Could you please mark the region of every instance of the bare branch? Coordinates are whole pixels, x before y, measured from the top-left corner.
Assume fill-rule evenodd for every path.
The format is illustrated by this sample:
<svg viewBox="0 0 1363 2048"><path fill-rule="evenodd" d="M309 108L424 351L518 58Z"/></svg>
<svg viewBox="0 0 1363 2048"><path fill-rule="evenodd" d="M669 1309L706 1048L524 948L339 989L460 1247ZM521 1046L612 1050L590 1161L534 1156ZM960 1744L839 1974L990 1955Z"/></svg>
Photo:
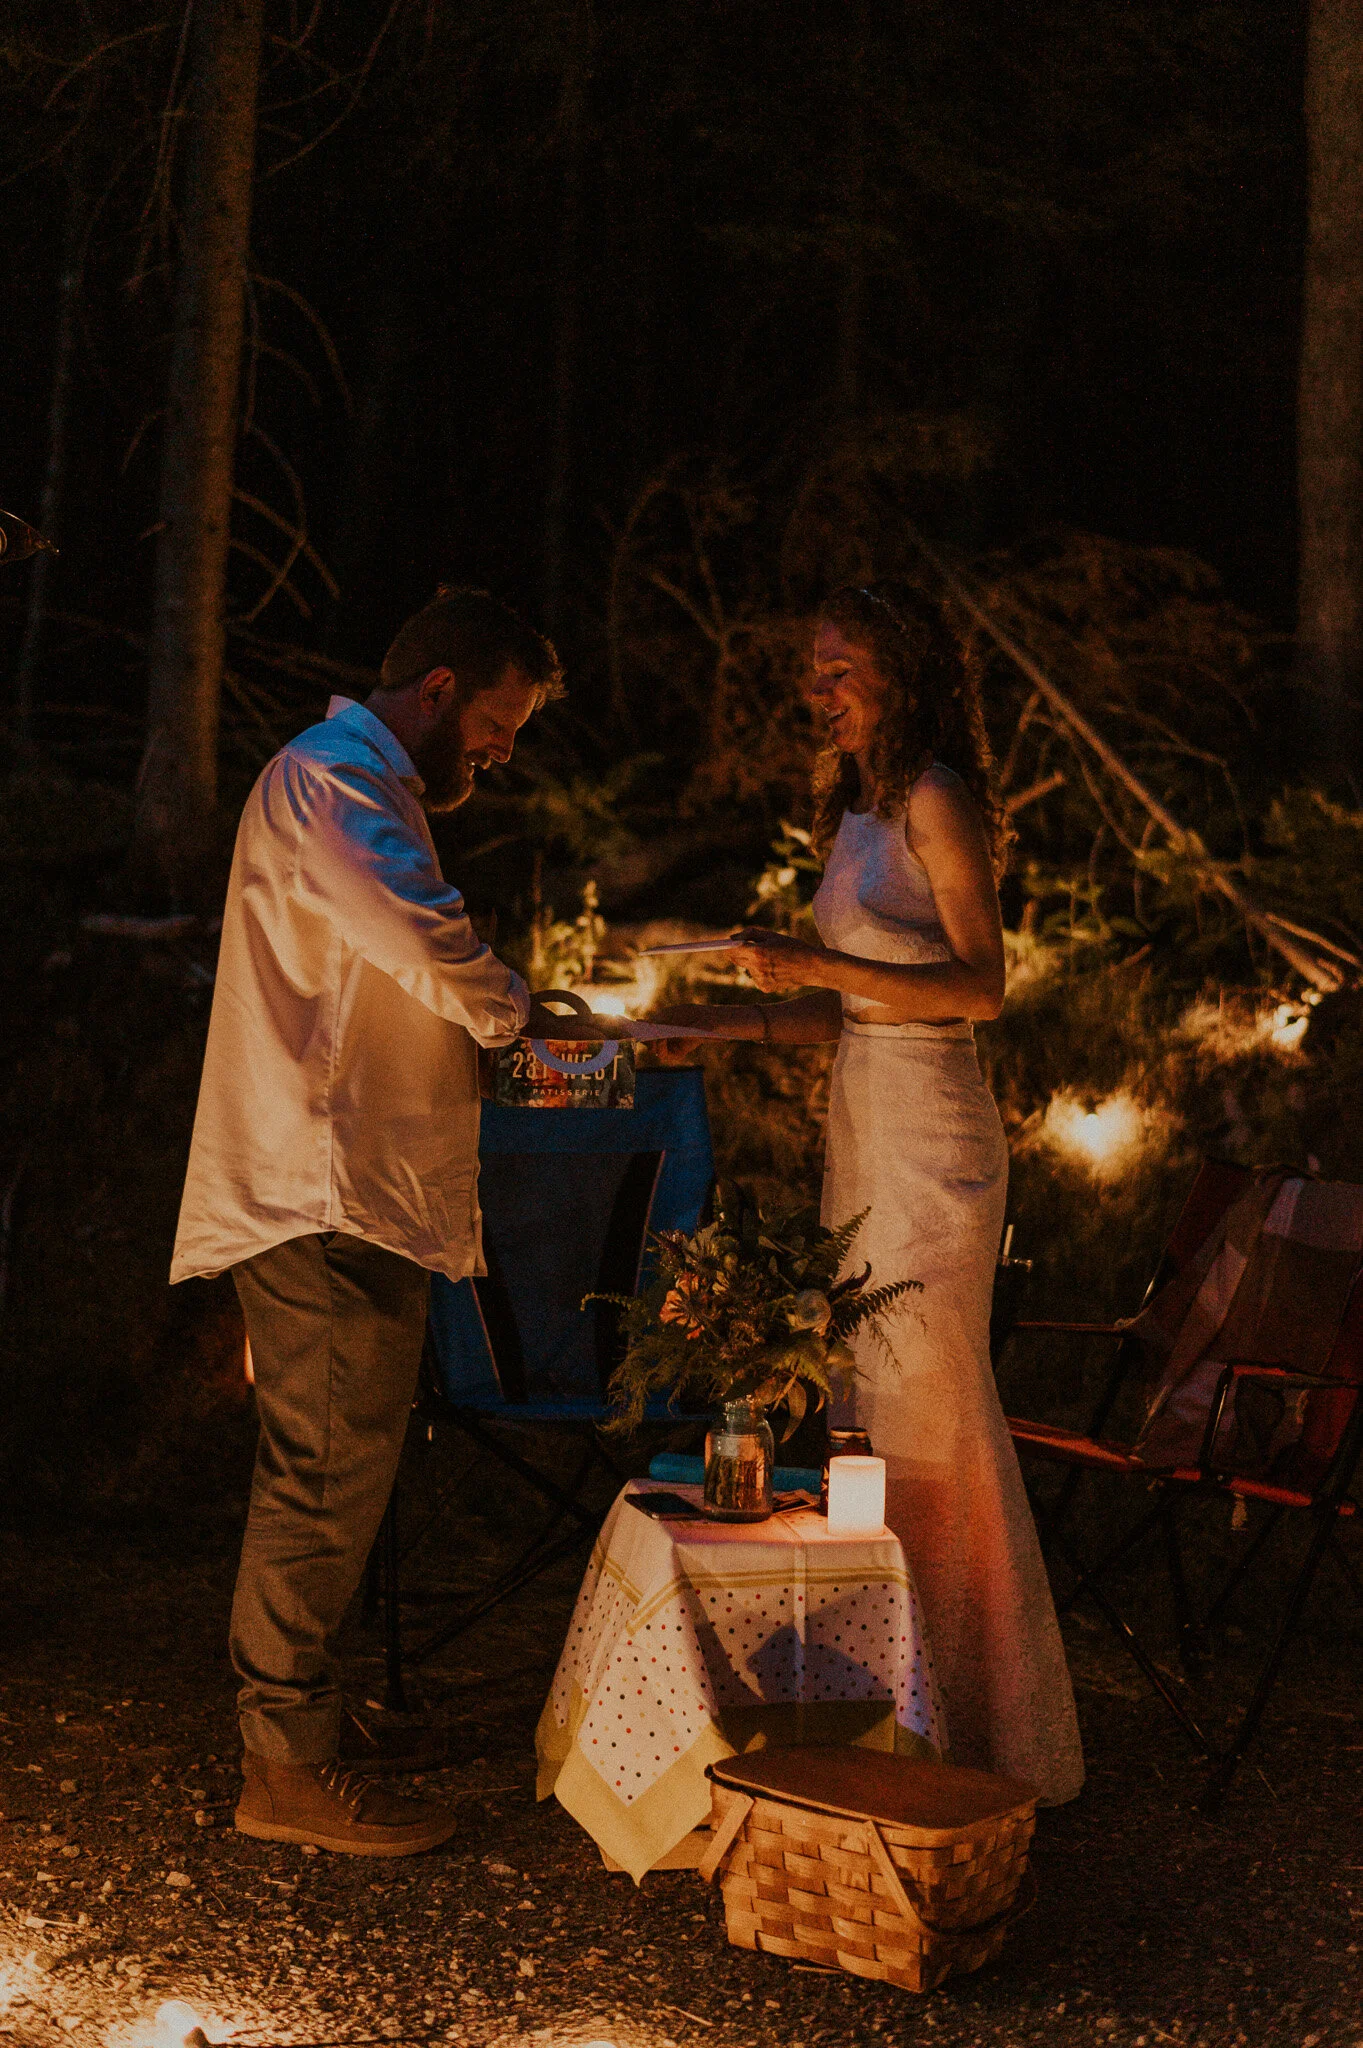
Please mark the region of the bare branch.
<svg viewBox="0 0 1363 2048"><path fill-rule="evenodd" d="M333 340L319 313L301 293L281 280L253 273L252 282L260 288L277 291L289 300L311 325L322 347L347 414L353 413L353 398Z"/></svg>
<svg viewBox="0 0 1363 2048"><path fill-rule="evenodd" d="M272 437L254 421L249 429L250 437L261 444L276 463L289 485L294 501L296 516L300 528L307 528L305 496L301 481L296 471Z"/></svg>
<svg viewBox="0 0 1363 2048"><path fill-rule="evenodd" d="M304 27L290 39L274 38L281 48L293 54L300 54L311 38L322 12L324 0L313 0L312 10Z"/></svg>
<svg viewBox="0 0 1363 2048"><path fill-rule="evenodd" d="M391 0L391 5L358 71L352 74L353 88L348 102L334 118L308 143L264 172L263 177L273 177L299 161L314 150L343 124L358 104L380 48L406 0Z"/></svg>
<svg viewBox="0 0 1363 2048"><path fill-rule="evenodd" d="M160 225L165 241L169 215L171 178L176 125L184 112L178 97L187 54L194 0L185 0L179 40L161 117L156 159L146 201L140 218L143 231L129 289L135 289L145 272L154 232L153 215Z"/></svg>
<svg viewBox="0 0 1363 2048"><path fill-rule="evenodd" d="M294 374L303 385L316 409L321 410L323 402L320 391L313 377L295 357L273 344L261 340L258 344L259 356L274 358Z"/></svg>
<svg viewBox="0 0 1363 2048"><path fill-rule="evenodd" d="M688 493L684 499L692 540L693 552L705 586L715 630L713 637L717 644L723 644L727 637L727 632L723 604L708 552L703 543L692 499Z"/></svg>
<svg viewBox="0 0 1363 2048"><path fill-rule="evenodd" d="M1006 790L1011 781L1017 766L1017 760L1023 736L1033 721L1041 701L1039 692L1033 691L1023 707L1015 726L1008 753L1000 765L998 772L999 788Z"/></svg>
<svg viewBox="0 0 1363 2048"><path fill-rule="evenodd" d="M1003 807L1008 816L1013 816L1032 803L1041 799L1058 788L1065 786L1067 778L1062 771L1056 770L1021 790L1004 798Z"/></svg>
<svg viewBox="0 0 1363 2048"><path fill-rule="evenodd" d="M716 647L723 646L723 636L703 613L685 590L657 570L649 570L647 580L669 597L685 611L705 637Z"/></svg>
<svg viewBox="0 0 1363 2048"><path fill-rule="evenodd" d="M1271 923L1294 935L1318 945L1357 968L1363 968L1363 958L1350 950L1333 942L1320 933L1294 923L1274 912L1264 912L1265 918Z"/></svg>
<svg viewBox="0 0 1363 2048"><path fill-rule="evenodd" d="M1164 832L1174 852L1186 859L1204 883L1231 903L1249 928L1259 933L1306 981L1325 994L1343 986L1345 977L1322 953L1338 951L1311 932L1309 952L1280 922L1262 910L1224 864L1215 860L1197 832L1185 827L1080 711L1027 650L1013 639L907 520L903 529L964 610L977 622L1029 680L1070 733L1090 751L1118 786L1125 789Z"/></svg>
<svg viewBox="0 0 1363 2048"><path fill-rule="evenodd" d="M269 577L276 578L278 568L261 550L233 536L229 542L230 549L242 555L263 569ZM311 607L286 577L280 577L275 587L291 601L306 620L312 617Z"/></svg>
<svg viewBox="0 0 1363 2048"><path fill-rule="evenodd" d="M165 415L165 407L158 407L146 414L137 427L127 448L120 464L120 473L125 475L146 432Z"/></svg>
<svg viewBox="0 0 1363 2048"><path fill-rule="evenodd" d="M294 526L265 501L238 486L234 486L232 495L235 500L245 504L269 522L294 545L294 560L300 554L316 570L332 598L339 598L339 588L328 568L309 543L304 530Z"/></svg>
<svg viewBox="0 0 1363 2048"><path fill-rule="evenodd" d="M668 464L660 474L648 480L636 496L618 534L605 513L598 508L598 517L615 543L612 553L606 611L606 626L610 668L612 712L636 736L637 728L625 688L621 644L624 577L635 533L645 513L654 500L670 487L672 466Z"/></svg>
<svg viewBox="0 0 1363 2048"><path fill-rule="evenodd" d="M42 103L43 113L51 111L54 102L75 78L91 67L103 61L113 50L151 35L160 35L167 25L160 21L112 38L87 54L66 70Z"/></svg>

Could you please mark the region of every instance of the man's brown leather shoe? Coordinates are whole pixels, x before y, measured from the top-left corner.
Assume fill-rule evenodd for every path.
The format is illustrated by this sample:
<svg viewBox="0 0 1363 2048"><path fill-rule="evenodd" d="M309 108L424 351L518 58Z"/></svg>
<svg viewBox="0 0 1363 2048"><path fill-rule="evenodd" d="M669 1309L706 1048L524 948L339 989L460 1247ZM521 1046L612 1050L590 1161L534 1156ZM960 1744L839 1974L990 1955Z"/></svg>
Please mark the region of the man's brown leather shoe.
<svg viewBox="0 0 1363 2048"><path fill-rule="evenodd" d="M244 1788L234 1817L237 1831L261 1839L310 1844L341 1853L386 1856L412 1855L434 1847L453 1833L458 1821L453 1809L434 1802L399 1796L338 1761L310 1765L268 1761L247 1751L244 1760Z"/></svg>

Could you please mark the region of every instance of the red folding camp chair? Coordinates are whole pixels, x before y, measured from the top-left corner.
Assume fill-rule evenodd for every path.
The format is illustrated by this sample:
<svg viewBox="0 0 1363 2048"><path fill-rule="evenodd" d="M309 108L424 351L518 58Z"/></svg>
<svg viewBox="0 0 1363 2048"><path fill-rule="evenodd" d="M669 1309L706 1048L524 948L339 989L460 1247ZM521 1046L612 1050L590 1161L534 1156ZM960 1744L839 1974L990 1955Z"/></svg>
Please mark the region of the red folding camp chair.
<svg viewBox="0 0 1363 2048"><path fill-rule="evenodd" d="M1013 1440L1024 1459L1065 1473L1055 1496L1038 1508L1038 1527L1049 1562L1067 1567L1072 1583L1057 1604L1063 1612L1085 1597L1097 1607L1211 1770L1199 1804L1214 1811L1260 1722L1323 1556L1329 1552L1361 1602L1363 1586L1340 1540L1340 1527L1360 1513L1352 1488L1363 1448L1363 1250L1356 1245L1363 1190L1314 1182L1304 1175L1206 1163L1195 1180L1137 1317L1111 1324L1020 1320L1015 1330L1116 1339L1116 1357L1086 1432L1010 1417ZM1228 1743L1213 1744L1114 1598L1108 1582L1117 1568L1149 1541L1161 1540L1179 1628L1179 1656L1190 1678L1200 1672L1213 1631L1256 1566L1276 1529L1304 1515L1313 1527L1304 1557L1291 1581L1264 1665ZM1184 1526L1192 1503L1216 1495L1230 1495L1246 1533L1242 1553L1200 1609L1194 1602L1184 1558ZM1073 1511L1086 1476L1137 1481L1151 1498L1134 1520L1090 1557L1084 1554ZM1124 1441L1106 1434L1119 1398L1144 1379L1146 1424ZM1310 1218L1293 1234L1301 1190L1309 1186L1308 1207L1333 1209L1339 1244L1312 1243ZM1171 1391L1168 1370L1181 1345L1194 1367Z"/></svg>

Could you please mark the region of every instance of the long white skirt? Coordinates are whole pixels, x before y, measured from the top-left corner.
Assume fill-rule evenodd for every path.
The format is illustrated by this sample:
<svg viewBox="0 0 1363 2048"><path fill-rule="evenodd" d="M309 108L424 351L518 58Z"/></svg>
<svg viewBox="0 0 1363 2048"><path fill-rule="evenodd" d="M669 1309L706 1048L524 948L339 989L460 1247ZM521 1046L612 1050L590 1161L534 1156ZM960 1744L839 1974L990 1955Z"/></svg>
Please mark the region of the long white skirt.
<svg viewBox="0 0 1363 2048"><path fill-rule="evenodd" d="M866 1334L855 1343L861 1377L851 1408L887 1465L887 1519L903 1543L925 1608L953 1761L1001 1772L1030 1783L1048 1805L1076 1796L1085 1776L1071 1684L1035 1527L993 1378L988 1341L991 1294L1007 1194L1008 1152L996 1106L982 1080L969 1028L846 1023L832 1072L822 1215L833 1226L870 1207L851 1260L873 1263L872 1287L911 1278L925 1283L886 1324L895 1362Z"/></svg>

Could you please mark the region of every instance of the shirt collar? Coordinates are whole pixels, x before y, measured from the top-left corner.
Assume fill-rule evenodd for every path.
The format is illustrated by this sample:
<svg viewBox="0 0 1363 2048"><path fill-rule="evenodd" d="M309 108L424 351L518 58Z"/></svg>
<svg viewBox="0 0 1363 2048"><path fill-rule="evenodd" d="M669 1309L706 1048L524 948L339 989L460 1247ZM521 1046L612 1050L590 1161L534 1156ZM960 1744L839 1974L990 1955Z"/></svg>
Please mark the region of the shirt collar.
<svg viewBox="0 0 1363 2048"><path fill-rule="evenodd" d="M327 721L340 717L363 734L378 750L396 775L413 794L419 797L424 790L425 785L407 751L383 721L357 700L338 694L330 698L326 714Z"/></svg>

